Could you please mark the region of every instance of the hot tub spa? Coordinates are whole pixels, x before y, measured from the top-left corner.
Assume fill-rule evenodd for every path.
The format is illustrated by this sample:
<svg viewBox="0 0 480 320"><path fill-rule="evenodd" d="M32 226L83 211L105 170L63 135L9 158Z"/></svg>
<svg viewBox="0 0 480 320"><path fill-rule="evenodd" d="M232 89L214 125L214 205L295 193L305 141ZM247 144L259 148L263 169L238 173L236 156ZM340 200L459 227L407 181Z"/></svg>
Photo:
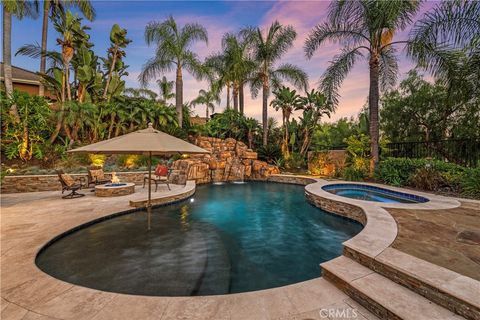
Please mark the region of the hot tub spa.
<svg viewBox="0 0 480 320"><path fill-rule="evenodd" d="M413 194L401 192L375 186L360 184L330 184L322 187L322 189L330 193L340 196L353 199L387 203L424 203L429 201L427 198Z"/></svg>

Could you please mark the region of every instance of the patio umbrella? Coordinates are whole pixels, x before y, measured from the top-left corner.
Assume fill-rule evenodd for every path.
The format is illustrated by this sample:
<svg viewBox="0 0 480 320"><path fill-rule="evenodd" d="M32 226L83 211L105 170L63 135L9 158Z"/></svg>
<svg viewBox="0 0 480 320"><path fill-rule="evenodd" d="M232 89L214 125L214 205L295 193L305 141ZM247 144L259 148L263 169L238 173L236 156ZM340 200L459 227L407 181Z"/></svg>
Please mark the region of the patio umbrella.
<svg viewBox="0 0 480 320"><path fill-rule="evenodd" d="M154 129L152 123L149 123L147 129L140 130L127 134L67 151L73 153L115 154L140 154L149 156L148 167L148 179L149 177L148 192L147 210L148 216L148 230L150 230L151 210L151 159L152 155L167 155L179 153L184 154L203 154L209 152L197 146L162 132Z"/></svg>

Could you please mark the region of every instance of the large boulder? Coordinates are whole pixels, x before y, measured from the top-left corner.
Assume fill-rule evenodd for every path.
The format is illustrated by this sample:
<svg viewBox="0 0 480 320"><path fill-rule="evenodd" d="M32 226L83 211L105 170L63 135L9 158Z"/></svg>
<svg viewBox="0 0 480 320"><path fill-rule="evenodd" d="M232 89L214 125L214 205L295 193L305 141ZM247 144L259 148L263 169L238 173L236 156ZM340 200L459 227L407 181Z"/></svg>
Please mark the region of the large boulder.
<svg viewBox="0 0 480 320"><path fill-rule="evenodd" d="M247 147L245 143L236 140L232 138L222 139L210 137L198 137L193 140L195 144L211 152L211 154L205 155L193 155L186 159L181 159L173 162L172 183L185 183L186 180L194 180L198 183L203 183L225 181L232 181L248 179L261 180L266 180L270 175L279 173L278 167L270 165L263 161L257 160L258 154Z"/></svg>

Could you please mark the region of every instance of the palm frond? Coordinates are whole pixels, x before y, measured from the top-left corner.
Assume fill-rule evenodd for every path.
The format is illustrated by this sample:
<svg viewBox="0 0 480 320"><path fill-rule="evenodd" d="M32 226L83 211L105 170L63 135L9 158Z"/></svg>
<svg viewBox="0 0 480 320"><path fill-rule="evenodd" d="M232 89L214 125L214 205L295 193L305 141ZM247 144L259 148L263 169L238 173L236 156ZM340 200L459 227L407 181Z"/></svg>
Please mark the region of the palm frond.
<svg viewBox="0 0 480 320"><path fill-rule="evenodd" d="M338 42L342 42L347 45L356 46L363 42L369 43L370 41L362 32L361 30L356 30L347 24L343 23L337 24L334 26L326 23L321 25L317 25L310 33L305 41L304 48L307 58L311 58L316 50L323 44L327 41Z"/></svg>
<svg viewBox="0 0 480 320"><path fill-rule="evenodd" d="M353 49L349 48L344 48L341 53L335 56L331 64L326 70L323 75L320 83L319 90L325 93L329 102L335 105L338 103L338 89L358 58L363 56L359 49L362 49L358 47Z"/></svg>
<svg viewBox="0 0 480 320"><path fill-rule="evenodd" d="M395 56L396 50L392 47L387 47L382 50L380 56L379 65L380 87L382 91L384 91L392 87L396 84L398 73L398 61L396 55Z"/></svg>
<svg viewBox="0 0 480 320"><path fill-rule="evenodd" d="M285 80L292 83L295 87L304 91L308 90L308 76L306 72L300 68L294 65L286 63L280 66L275 70L271 72L279 77L278 78Z"/></svg>

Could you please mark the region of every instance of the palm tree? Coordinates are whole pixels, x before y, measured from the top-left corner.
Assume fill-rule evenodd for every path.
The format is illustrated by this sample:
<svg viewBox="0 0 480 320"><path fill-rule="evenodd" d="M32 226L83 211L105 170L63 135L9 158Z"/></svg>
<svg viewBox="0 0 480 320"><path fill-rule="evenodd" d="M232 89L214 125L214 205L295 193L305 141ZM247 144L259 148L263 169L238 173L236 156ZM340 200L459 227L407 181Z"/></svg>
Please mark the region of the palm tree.
<svg viewBox="0 0 480 320"><path fill-rule="evenodd" d="M254 134L259 130L260 126L259 122L256 119L252 118L246 118L245 121L245 127L247 132L248 148L251 149L253 148L253 142Z"/></svg>
<svg viewBox="0 0 480 320"><path fill-rule="evenodd" d="M107 99L107 95L110 83L116 67L117 65L117 61L121 61L122 58L126 56L125 51L121 50L121 48L124 48L132 41L126 38L127 30L122 28L117 24L113 24L110 34L111 47L108 50L108 56L111 57L111 62L103 94L103 99Z"/></svg>
<svg viewBox="0 0 480 320"><path fill-rule="evenodd" d="M415 59L419 66L431 72L436 78L457 89L467 87L471 89L464 92L464 101L476 97L480 94L480 38L480 1L446 1L438 4L432 11L427 13L422 19L416 22L411 34L408 50L411 57Z"/></svg>
<svg viewBox="0 0 480 320"><path fill-rule="evenodd" d="M95 11L89 0L44 0L43 14L42 31L41 52L47 52L47 45L48 25L49 17L55 15L59 12L65 10L65 7L69 7L72 6L78 8L81 13L90 21L93 21L95 17ZM41 54L40 61L40 73L45 75L46 71L46 56ZM44 87L41 83L39 90L39 95L42 96L44 95Z"/></svg>
<svg viewBox="0 0 480 320"><path fill-rule="evenodd" d="M143 98L155 101L157 98L157 93L151 90L143 88L127 88L124 90L124 94L131 97L136 98Z"/></svg>
<svg viewBox="0 0 480 320"><path fill-rule="evenodd" d="M210 109L213 114L215 110L215 104L219 104L221 100L219 95L219 91L212 88L211 90L207 91L203 89L199 90L199 93L197 97L192 102L191 100L191 105L194 106L201 104L206 106L206 118L208 122L209 117L209 113Z"/></svg>
<svg viewBox="0 0 480 320"><path fill-rule="evenodd" d="M263 145L266 145L268 141L268 99L270 92L270 88L277 89L281 86L282 80L286 80L292 83L296 87L300 89L306 90L308 81L308 77L306 73L298 67L291 64L283 64L275 69L275 63L291 48L296 37L296 32L292 26L282 26L279 22L275 21L268 29L265 36L259 28L252 28L246 29L241 32L253 53L252 59L258 63L250 81L251 92L253 97L257 96L261 87L263 99L262 103L263 109L262 115L263 131Z"/></svg>
<svg viewBox="0 0 480 320"><path fill-rule="evenodd" d="M175 95L172 91L174 83L174 81L168 81L166 77L164 75L162 78L157 80L157 83L160 89L160 93L163 101L167 105L167 101L174 97Z"/></svg>
<svg viewBox="0 0 480 320"><path fill-rule="evenodd" d="M329 20L322 24L317 25L305 41L305 51L307 58L311 58L316 50L323 44L329 40L339 42L345 45L340 54L336 55L322 77L320 90L326 93L329 101L338 104L338 89L346 76L358 59L364 57L364 51L369 64L370 87L368 100L369 106L371 150L371 171L375 168L379 160L379 124L378 113L379 89L385 89L395 83L398 70L398 66L393 45L406 41L392 41L395 32L405 29L419 9L420 1L415 0L403 1L382 1L353 0L349 1L336 1L331 3L329 9Z"/></svg>
<svg viewBox="0 0 480 320"><path fill-rule="evenodd" d="M139 79L142 85L146 85L150 79L155 77L160 73L164 73L176 69L176 90L175 94L176 98L176 108L179 126L182 126L183 120L182 110L183 104L183 78L182 73L184 68L192 74L196 79L201 79L204 73L204 69L197 56L190 48L194 42L200 41L208 43L208 37L206 29L201 25L194 23L186 24L180 29L172 16L162 22L150 22L145 29L145 38L147 45L156 44L157 47L155 56L147 61L144 65L141 73Z"/></svg>
<svg viewBox="0 0 480 320"><path fill-rule="evenodd" d="M288 145L289 145L289 132L290 116L292 115L293 111L299 108L302 101L300 96L296 92L296 90L292 90L287 87L283 86L273 92L275 97L270 103L276 111L281 110L282 112L282 121L284 129L284 137L282 147L282 151L285 159L288 159L290 156Z"/></svg>
<svg viewBox="0 0 480 320"><path fill-rule="evenodd" d="M322 116L325 115L330 116L333 111L333 105L328 103L326 97L320 92L313 89L311 91L306 93L306 96L300 98L301 100L300 107L296 108L303 110L303 114L300 119L300 124L303 130L303 140L302 145L300 149L300 153L303 157L307 152L311 143L311 137L318 125Z"/></svg>
<svg viewBox="0 0 480 320"><path fill-rule="evenodd" d="M14 1L3 1L3 54L3 65L5 89L7 97L11 97L13 92L11 57L11 36L12 14L18 19L21 19L27 16L29 17L36 18L38 10L38 2L32 2L24 0L16 0ZM12 104L10 111L16 122L20 121L20 117L19 117L16 104Z"/></svg>
<svg viewBox="0 0 480 320"><path fill-rule="evenodd" d="M221 72L219 79L220 83L226 84L228 91L231 85L232 89L232 93L234 110L243 114L244 110L243 87L249 76L256 68L256 64L248 55L248 42L234 34L228 33L223 36L222 43L222 48L223 52L218 57L223 60L222 64L224 68ZM229 96L229 91L226 95Z"/></svg>

